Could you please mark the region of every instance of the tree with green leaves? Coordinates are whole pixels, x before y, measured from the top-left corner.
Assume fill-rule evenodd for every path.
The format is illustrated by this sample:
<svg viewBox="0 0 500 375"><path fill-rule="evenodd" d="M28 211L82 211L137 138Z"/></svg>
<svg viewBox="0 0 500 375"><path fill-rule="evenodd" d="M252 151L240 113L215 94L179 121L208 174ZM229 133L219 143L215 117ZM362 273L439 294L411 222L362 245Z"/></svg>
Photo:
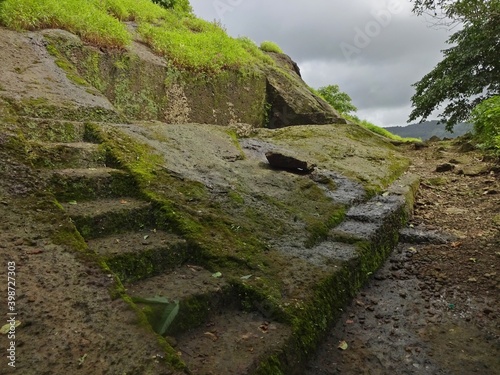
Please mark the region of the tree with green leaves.
<svg viewBox="0 0 500 375"><path fill-rule="evenodd" d="M463 22L475 18L480 18L488 9L490 3L493 3L498 0L490 0L411 0L414 3L413 12L419 15L426 14L443 21L446 19L448 24L459 21Z"/></svg>
<svg viewBox="0 0 500 375"><path fill-rule="evenodd" d="M317 91L323 99L327 102L342 115L346 115L352 112L356 112L357 108L352 104L352 100L348 94L340 91L339 85L330 85L323 87L319 88Z"/></svg>
<svg viewBox="0 0 500 375"><path fill-rule="evenodd" d="M446 124L450 131L457 122L468 120L472 109L484 100L493 96L500 94L500 0L459 0L455 1L447 0L414 0L414 12L421 14L428 10L437 14L438 10L448 18L451 22L456 21L462 23L462 28L450 36L447 42L451 47L443 51L444 59L429 73L414 85L416 92L411 100L414 108L410 115L409 122L418 119L423 122L436 110L445 105L439 119Z"/></svg>
<svg viewBox="0 0 500 375"><path fill-rule="evenodd" d="M478 104L471 112L471 121L473 122L477 140L484 149L493 149L500 157L500 96L494 96Z"/></svg>
<svg viewBox="0 0 500 375"><path fill-rule="evenodd" d="M167 9L174 9L182 12L189 13L192 11L191 4L190 6L189 0L151 0L155 3Z"/></svg>

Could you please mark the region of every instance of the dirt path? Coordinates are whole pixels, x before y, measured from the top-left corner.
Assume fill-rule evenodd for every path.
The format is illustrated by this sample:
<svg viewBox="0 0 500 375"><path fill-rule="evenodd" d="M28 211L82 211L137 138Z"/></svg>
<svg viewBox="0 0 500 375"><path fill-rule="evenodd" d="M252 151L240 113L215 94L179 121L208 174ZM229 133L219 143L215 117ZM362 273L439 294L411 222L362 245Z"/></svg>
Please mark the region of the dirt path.
<svg viewBox="0 0 500 375"><path fill-rule="evenodd" d="M411 170L423 178L411 226L444 232L454 238L444 244L400 244L387 263L353 301L309 365L306 375L343 374L428 374L465 375L474 374L489 375L500 374L500 308L499 301L500 277L500 176L498 165L483 160L482 156L474 152L463 152L467 145L450 142L431 143L428 147L418 150L408 148L405 152L413 161ZM447 163L453 170L436 173L436 167ZM339 349L340 343L348 345L345 350Z"/></svg>

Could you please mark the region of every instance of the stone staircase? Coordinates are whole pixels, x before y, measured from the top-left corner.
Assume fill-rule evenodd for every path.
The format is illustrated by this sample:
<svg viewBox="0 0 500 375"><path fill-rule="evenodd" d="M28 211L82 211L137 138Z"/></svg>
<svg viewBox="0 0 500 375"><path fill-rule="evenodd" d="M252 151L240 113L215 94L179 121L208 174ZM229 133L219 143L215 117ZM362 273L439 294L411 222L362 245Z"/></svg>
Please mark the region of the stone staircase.
<svg viewBox="0 0 500 375"><path fill-rule="evenodd" d="M40 119L26 119L27 122L35 123L38 131L30 134L33 138L44 142L40 144L34 164L48 171L49 189L61 204L90 248L97 253L120 278L124 283L136 279L138 274L148 277L173 268L186 261L190 257L186 241L174 234L158 227L156 219L157 211L152 203L143 198L136 181L132 175L126 171L113 167L114 163L105 150L97 143L86 140L90 138L83 123ZM63 123L70 136L47 131L60 128Z"/></svg>
<svg viewBox="0 0 500 375"><path fill-rule="evenodd" d="M21 121L30 132L26 132L28 140L37 142L37 150L34 164L47 172L49 183L49 189L55 196L86 242L90 250L94 251L120 279L130 297L145 314L154 330L161 335L167 335L191 370L198 374L214 371L219 374L233 374L256 370L260 361L265 359L270 353L280 349L291 335L291 329L284 324L273 320L262 311L246 312L241 308L238 291L223 278L192 262L197 249L180 236L158 225L158 207L143 198L135 180L128 172L115 167L104 149L90 137L84 123L35 118L25 118ZM230 368L216 360L220 355L235 356L235 368ZM207 353L198 349L199 341L212 343L213 352ZM164 320L170 311L168 326Z"/></svg>
<svg viewBox="0 0 500 375"><path fill-rule="evenodd" d="M260 313L246 313L239 308L234 290L223 278L213 277L212 272L190 262L197 250L180 236L158 225L158 209L153 202L143 199L135 180L128 172L114 167L107 152L97 143L92 142L84 123L35 118L25 118L21 120L30 132L26 132L28 140L38 142L36 157L33 161L35 165L44 169L48 175L49 187L92 251L96 253L121 280L127 292L146 315L153 329L160 334L176 335L171 340L178 340L182 359L187 361L191 359L203 369L213 367L204 360L206 353L196 353L196 340L216 340L222 343L224 336L218 327L219 323L229 322L233 330L242 324L247 327L249 340L254 342L255 351L260 351L262 358L269 349L269 345L263 345L261 326L267 330L270 323ZM177 307L171 319L177 319L165 329L164 311ZM255 352L250 352L246 359L255 367ZM214 327L211 334L205 333L205 325L209 321ZM277 343L270 334L266 336L274 347ZM221 373L233 373L234 369L219 369ZM232 339L236 333L227 332L227 337ZM203 331L199 337L195 329L199 327ZM240 368L249 366L239 363ZM236 319L237 325L230 323ZM273 332L273 324L268 332ZM234 353L234 348L226 354Z"/></svg>

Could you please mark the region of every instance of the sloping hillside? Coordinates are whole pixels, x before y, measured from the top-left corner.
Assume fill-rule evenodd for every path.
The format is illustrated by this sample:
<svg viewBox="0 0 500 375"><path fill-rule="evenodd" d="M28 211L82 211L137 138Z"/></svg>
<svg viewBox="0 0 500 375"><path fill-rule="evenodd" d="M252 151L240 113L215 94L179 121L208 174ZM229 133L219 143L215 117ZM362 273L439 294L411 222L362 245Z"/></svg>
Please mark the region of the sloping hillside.
<svg viewBox="0 0 500 375"><path fill-rule="evenodd" d="M473 125L466 123L460 123L454 126L453 132L447 131L445 124L442 124L437 121L428 121L426 122L404 126L387 127L385 129L394 134L404 137L420 138L424 141L430 139L431 137L446 138L456 138L473 131Z"/></svg>

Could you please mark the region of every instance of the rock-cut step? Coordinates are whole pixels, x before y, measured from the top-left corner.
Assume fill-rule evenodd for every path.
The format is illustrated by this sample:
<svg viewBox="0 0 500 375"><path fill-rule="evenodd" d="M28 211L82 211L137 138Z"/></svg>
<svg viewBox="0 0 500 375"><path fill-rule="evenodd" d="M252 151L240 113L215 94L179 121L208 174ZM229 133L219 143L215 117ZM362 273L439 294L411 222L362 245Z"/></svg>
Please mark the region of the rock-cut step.
<svg viewBox="0 0 500 375"><path fill-rule="evenodd" d="M21 132L26 140L40 142L81 142L85 140L86 136L86 127L83 122L63 120L40 118L24 117L20 116L17 121L19 125L15 128Z"/></svg>
<svg viewBox="0 0 500 375"><path fill-rule="evenodd" d="M147 279L125 284L127 292L146 314L153 328L160 334L172 334L184 331L202 325L208 318L212 311L231 304L231 295L229 287L224 278L215 276L203 267L192 264L184 264L164 273ZM163 306L157 303L161 300L166 300L178 303L180 309L179 313L163 333L161 332L159 318Z"/></svg>
<svg viewBox="0 0 500 375"><path fill-rule="evenodd" d="M106 167L106 151L97 144L85 142L75 142L73 143L44 143L39 145L35 160L32 161L36 166L55 169L76 168L85 169Z"/></svg>
<svg viewBox="0 0 500 375"><path fill-rule="evenodd" d="M63 202L74 201L80 201L104 198L126 196L136 196L140 193L136 180L128 173L124 171L116 169L104 167L98 168L62 169L53 171L50 181L52 191L58 200Z"/></svg>
<svg viewBox="0 0 500 375"><path fill-rule="evenodd" d="M91 201L74 201L61 204L85 240L88 240L128 231L139 231L145 228L154 228L154 211L152 205L148 202L131 198L122 198L102 199Z"/></svg>
<svg viewBox="0 0 500 375"><path fill-rule="evenodd" d="M125 285L127 293L146 315L152 327L158 334L172 336L176 351L181 352L181 357L193 374L215 374L222 375L245 374L254 372L258 364L272 353L282 349L291 336L291 328L285 324L274 320L258 311L247 312L240 308L241 297L225 279L223 275L215 274L202 267L190 264L186 264L169 272L144 280Z"/></svg>
<svg viewBox="0 0 500 375"><path fill-rule="evenodd" d="M188 245L187 241L176 235L161 230L145 228L141 230L108 236L87 241L90 249L95 251L106 263L109 267L124 283L144 279L178 267L184 263L192 256L194 252L192 247Z"/></svg>

